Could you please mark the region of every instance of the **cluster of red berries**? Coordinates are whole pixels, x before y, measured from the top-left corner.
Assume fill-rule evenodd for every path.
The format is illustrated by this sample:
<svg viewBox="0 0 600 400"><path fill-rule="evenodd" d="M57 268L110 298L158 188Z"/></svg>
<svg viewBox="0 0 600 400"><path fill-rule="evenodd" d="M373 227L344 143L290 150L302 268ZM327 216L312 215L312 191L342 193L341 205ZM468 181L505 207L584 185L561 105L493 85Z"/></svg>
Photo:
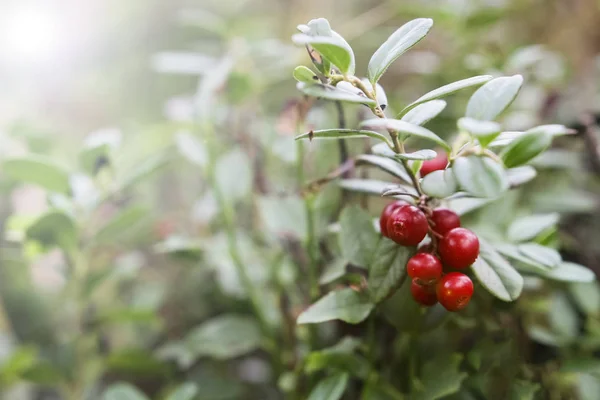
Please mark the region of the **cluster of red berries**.
<svg viewBox="0 0 600 400"><path fill-rule="evenodd" d="M401 200L387 205L380 216L381 234L404 246L416 246L424 240L428 233L432 239L431 243L421 247L417 253L407 261L407 273L412 279L411 292L414 299L422 305L431 306L438 302L449 311L457 311L467 306L473 293L473 284L470 278L462 272L452 271L468 268L479 256L479 240L472 231L462 228L459 216L451 210L439 208L429 212L429 216L421 209Z"/></svg>

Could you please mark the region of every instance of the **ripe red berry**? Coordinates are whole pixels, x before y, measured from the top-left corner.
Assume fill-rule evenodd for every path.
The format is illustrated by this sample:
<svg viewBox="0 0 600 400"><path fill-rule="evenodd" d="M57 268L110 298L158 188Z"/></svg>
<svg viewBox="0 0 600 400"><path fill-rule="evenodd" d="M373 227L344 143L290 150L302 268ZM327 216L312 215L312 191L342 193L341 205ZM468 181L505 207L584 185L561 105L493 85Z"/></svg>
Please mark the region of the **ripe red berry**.
<svg viewBox="0 0 600 400"><path fill-rule="evenodd" d="M407 272L410 277L422 284L428 285L434 283L441 278L443 270L441 261L434 255L426 253L417 253L407 261Z"/></svg>
<svg viewBox="0 0 600 400"><path fill-rule="evenodd" d="M453 272L445 275L438 283L436 288L437 298L442 305L449 311L457 311L466 307L470 301L474 290L472 280L466 275L459 272Z"/></svg>
<svg viewBox="0 0 600 400"><path fill-rule="evenodd" d="M413 280L411 284L411 293L415 301L423 305L428 306L432 306L438 302L436 293L435 286L431 285L431 286L422 285L415 280Z"/></svg>
<svg viewBox="0 0 600 400"><path fill-rule="evenodd" d="M420 169L420 173L421 177L423 177L432 172L438 170L443 170L447 168L448 162L448 158L445 152L442 151L437 153L437 156L433 159L424 161Z"/></svg>
<svg viewBox="0 0 600 400"><path fill-rule="evenodd" d="M467 229L458 227L460 228L455 228L448 232L439 243L438 251L443 263L453 268L462 269L471 265L477 258L479 254L479 241L476 235L471 231Z"/></svg>
<svg viewBox="0 0 600 400"><path fill-rule="evenodd" d="M433 214L431 219L434 224L433 230L443 236L445 236L449 231L453 229L461 226L460 218L456 213L448 209L442 208L438 208L433 211Z"/></svg>
<svg viewBox="0 0 600 400"><path fill-rule="evenodd" d="M381 214L379 222L380 222L380 230L382 235L388 237L387 228L387 223L390 216L395 210L401 206L409 204L407 202L400 200L389 204L384 207Z"/></svg>
<svg viewBox="0 0 600 400"><path fill-rule="evenodd" d="M414 206L410 205L405 205L395 209L388 219L387 228L388 237L397 243L406 246L415 246L421 242L425 237L428 231L428 224L426 216L421 210Z"/></svg>

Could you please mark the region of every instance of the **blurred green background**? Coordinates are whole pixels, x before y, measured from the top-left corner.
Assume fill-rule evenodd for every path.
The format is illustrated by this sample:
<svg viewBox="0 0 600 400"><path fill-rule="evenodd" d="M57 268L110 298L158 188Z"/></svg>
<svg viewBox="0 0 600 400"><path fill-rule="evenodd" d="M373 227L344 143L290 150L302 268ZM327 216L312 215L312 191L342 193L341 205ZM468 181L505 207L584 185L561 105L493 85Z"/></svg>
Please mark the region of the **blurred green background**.
<svg viewBox="0 0 600 400"><path fill-rule="evenodd" d="M262 340L246 320L225 321L229 335L193 329L211 317L250 312L235 269L240 260L265 296L267 318L279 324L277 293L289 290L292 306L301 307L302 273L289 266L303 263L296 250L306 229L297 195L294 100L299 98L291 73L295 65L309 63L305 50L290 44L297 25L322 16L355 48L358 71L364 71L370 55L396 28L414 17L433 17L434 27L428 37L391 67L382 80L393 110L446 83L478 74L524 74L525 86L503 121L506 130L517 130L544 123L560 123L579 129L575 138L557 140L555 148L534 163L542 172L532 185L505 203L507 209L474 216L502 225L517 206L520 212L561 212L560 231L549 239L562 241L563 257L584 264L600 274L600 215L598 211L600 162L600 3L596 0L328 0L62 0L48 1L4 0L0 6L0 161L26 155L43 161L26 171L0 167L0 222L3 228L0 259L0 393L7 399L96 399L115 382L132 382L151 399L164 399L187 382L199 385L201 393L180 399L285 399L285 368L268 362L262 350L275 344L268 342L247 358L235 358ZM306 181L323 175L336 167L335 144L306 147ZM456 117L462 115L468 94L458 94L429 128L444 137L454 133ZM318 198L318 231L326 237L328 224L338 212L340 192L329 188ZM335 126L334 106L323 105L309 114L309 126ZM534 298L522 303L535 313L549 311ZM348 124L356 125L362 110L348 108ZM595 351L600 335L597 324L590 340ZM384 203L375 199L369 204L375 215ZM599 308L596 302L590 308L598 325ZM561 347L547 339L544 346ZM349 150L363 151L360 143Z"/></svg>

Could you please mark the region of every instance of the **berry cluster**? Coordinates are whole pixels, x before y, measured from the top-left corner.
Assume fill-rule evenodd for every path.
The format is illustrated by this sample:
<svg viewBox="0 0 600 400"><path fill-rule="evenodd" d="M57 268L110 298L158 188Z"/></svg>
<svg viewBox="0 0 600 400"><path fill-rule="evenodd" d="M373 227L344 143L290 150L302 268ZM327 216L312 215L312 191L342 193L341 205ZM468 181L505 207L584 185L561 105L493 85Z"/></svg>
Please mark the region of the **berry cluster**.
<svg viewBox="0 0 600 400"><path fill-rule="evenodd" d="M421 247L415 255L409 259L406 267L408 275L412 278L411 291L414 299L422 305L431 306L438 302L449 311L459 311L467 306L473 293L473 284L470 278L462 272L452 271L468 268L479 256L479 240L473 232L461 227L459 216L451 210L440 208L431 211L425 205L418 207L403 201L397 201L388 205L383 209L380 219L381 234L404 246L417 246L429 234L432 242Z"/></svg>

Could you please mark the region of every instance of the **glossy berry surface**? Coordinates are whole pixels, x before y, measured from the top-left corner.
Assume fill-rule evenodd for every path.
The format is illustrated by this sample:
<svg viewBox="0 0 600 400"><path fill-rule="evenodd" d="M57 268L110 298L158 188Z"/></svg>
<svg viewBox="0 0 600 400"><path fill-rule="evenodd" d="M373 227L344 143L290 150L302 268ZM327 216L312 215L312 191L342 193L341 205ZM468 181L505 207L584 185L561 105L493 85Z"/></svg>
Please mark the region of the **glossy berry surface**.
<svg viewBox="0 0 600 400"><path fill-rule="evenodd" d="M424 213L416 207L411 205L405 205L395 209L388 219L387 226L387 231L388 237L397 243L406 246L416 246L424 239L429 229L427 219Z"/></svg>
<svg viewBox="0 0 600 400"><path fill-rule="evenodd" d="M460 218L456 213L451 210L443 208L434 209L431 219L434 225L433 230L438 233L444 236L451 230L461 226Z"/></svg>
<svg viewBox="0 0 600 400"><path fill-rule="evenodd" d="M424 177L433 171L442 170L446 169L448 162L448 158L446 152L438 152L437 156L433 159L424 161L420 169L420 173L421 177Z"/></svg>
<svg viewBox="0 0 600 400"><path fill-rule="evenodd" d="M420 283L425 284L430 284L434 283L441 278L443 271L442 263L436 256L426 253L418 253L409 259L407 266L407 272L410 277Z"/></svg>
<svg viewBox="0 0 600 400"><path fill-rule="evenodd" d="M479 241L476 235L470 230L463 228L454 228L445 235L439 242L438 251L441 258L444 264L457 269L462 269L471 265L477 258L479 254Z"/></svg>
<svg viewBox="0 0 600 400"><path fill-rule="evenodd" d="M380 230L382 235L388 237L387 228L387 223L390 216L396 209L404 205L409 204L400 200L386 205L382 211L379 222L380 224Z"/></svg>
<svg viewBox="0 0 600 400"><path fill-rule="evenodd" d="M435 286L428 286L422 285L415 280L413 280L411 284L411 292L413 299L417 302L422 305L429 306L433 306L438 302L436 293Z"/></svg>
<svg viewBox="0 0 600 400"><path fill-rule="evenodd" d="M437 284L436 289L437 298L441 305L449 311L457 311L466 307L470 301L474 290L472 280L466 275L459 272L453 272L445 275Z"/></svg>

